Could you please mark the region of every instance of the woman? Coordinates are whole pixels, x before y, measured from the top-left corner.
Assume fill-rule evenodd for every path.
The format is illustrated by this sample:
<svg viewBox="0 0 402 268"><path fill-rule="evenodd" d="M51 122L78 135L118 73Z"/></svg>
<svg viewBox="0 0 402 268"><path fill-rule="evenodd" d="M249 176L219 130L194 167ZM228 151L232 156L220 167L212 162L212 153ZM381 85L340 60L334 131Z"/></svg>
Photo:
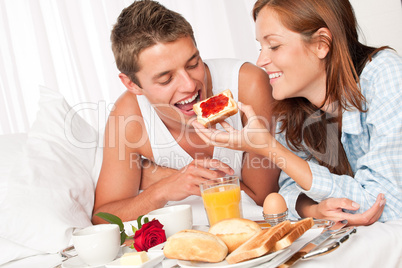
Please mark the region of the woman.
<svg viewBox="0 0 402 268"><path fill-rule="evenodd" d="M250 106L242 105L241 109L248 118L248 126L241 131L237 131L226 123L222 124L227 132L203 128L199 123L193 123L198 133L205 141L222 146L250 151L266 156L283 170L280 180L280 192L286 199L291 216L326 218L335 220L346 219L354 225L369 225L377 220L384 221L401 218L402 204L402 112L399 107L402 102L402 58L387 47L376 48L365 46L358 41L357 25L353 10L348 0L259 0L254 4L253 15L256 25L256 36L262 48L256 65L265 69L269 76L276 102L273 109L278 123L278 134L276 139L266 130L262 120L258 120Z"/></svg>

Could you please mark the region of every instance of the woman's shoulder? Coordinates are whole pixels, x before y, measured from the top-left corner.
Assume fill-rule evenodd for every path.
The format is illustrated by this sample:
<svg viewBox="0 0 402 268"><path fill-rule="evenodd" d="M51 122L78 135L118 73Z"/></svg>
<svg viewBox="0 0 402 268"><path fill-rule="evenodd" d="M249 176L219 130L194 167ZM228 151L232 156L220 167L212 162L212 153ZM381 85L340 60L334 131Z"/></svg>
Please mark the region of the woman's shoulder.
<svg viewBox="0 0 402 268"><path fill-rule="evenodd" d="M376 54L370 62L366 66L360 78L360 82L361 90L366 99L367 103L368 112L366 113L368 122L377 122L377 131L383 133L389 132L391 128L399 128L399 123L398 122L402 116L402 111L400 108L400 104L402 101L401 87L402 89L402 57L392 50L382 50Z"/></svg>
<svg viewBox="0 0 402 268"><path fill-rule="evenodd" d="M372 77L375 77L379 75L391 75L389 76L397 75L401 75L402 67L402 57L393 50L389 49L385 49L376 53L371 60L367 64L363 70L360 78L369 79Z"/></svg>
<svg viewBox="0 0 402 268"><path fill-rule="evenodd" d="M400 94L400 88L402 85L402 57L392 50L387 49L380 51L373 56L372 60L368 62L360 76L360 82L363 95L369 94L368 95L379 93L382 95L395 94L395 93ZM383 92L374 92L380 90Z"/></svg>

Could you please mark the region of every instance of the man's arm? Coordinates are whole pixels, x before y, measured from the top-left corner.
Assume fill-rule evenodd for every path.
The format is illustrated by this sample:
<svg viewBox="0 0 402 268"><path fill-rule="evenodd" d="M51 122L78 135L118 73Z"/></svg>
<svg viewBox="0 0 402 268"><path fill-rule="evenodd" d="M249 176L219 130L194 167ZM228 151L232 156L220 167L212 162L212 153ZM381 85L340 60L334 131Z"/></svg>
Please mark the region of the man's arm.
<svg viewBox="0 0 402 268"><path fill-rule="evenodd" d="M267 74L262 70L256 66L246 62L241 68L239 80L239 101L252 106L257 116L261 116L261 120L273 134L275 130L275 122L271 111L273 100L272 91ZM242 171L242 175L243 183L242 188L258 205L262 205L265 198L268 194L279 190L278 181L280 170L277 166L264 157L253 153L246 152L244 156L244 161ZM247 123L243 114L243 126Z"/></svg>
<svg viewBox="0 0 402 268"><path fill-rule="evenodd" d="M119 217L123 220L131 220L152 210L161 207L167 202L163 192L155 188L143 192L140 197L138 194L141 176L141 154L146 151L147 141L147 137L145 133L142 119L138 116L139 110L135 96L126 91L122 96L115 104L115 108L111 113L108 120L105 131L103 158L102 166L95 193L94 215L99 212L106 212L111 213ZM93 223L97 224L103 222L99 217L93 217Z"/></svg>
<svg viewBox="0 0 402 268"><path fill-rule="evenodd" d="M152 159L151 151L146 130L139 114L136 99L127 94L116 102L116 108L109 117L105 132L104 156L101 170L96 189L93 215L99 212L107 212L115 215L124 221L134 220L152 210L162 207L169 201L176 201L181 200L191 195L200 195L199 184L207 179L219 177L224 173L229 174L233 172L230 167L215 159L197 159L180 170L173 170L161 168L159 173L154 173L152 168L146 170L150 173L144 177L154 178L154 181L145 181L141 183L142 170L141 159L142 154ZM95 216L92 220L94 224L103 223L103 220ZM139 194L140 187L145 190ZM218 166L219 170L210 170Z"/></svg>

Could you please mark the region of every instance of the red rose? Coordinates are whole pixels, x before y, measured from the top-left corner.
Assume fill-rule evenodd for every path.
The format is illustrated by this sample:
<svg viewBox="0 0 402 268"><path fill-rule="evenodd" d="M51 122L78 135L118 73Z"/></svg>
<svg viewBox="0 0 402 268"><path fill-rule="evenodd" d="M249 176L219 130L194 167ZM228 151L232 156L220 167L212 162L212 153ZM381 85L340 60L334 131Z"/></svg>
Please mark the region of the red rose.
<svg viewBox="0 0 402 268"><path fill-rule="evenodd" d="M144 224L143 224L141 228L135 232L134 239L134 246L137 251L148 251L148 249L152 247L162 243L166 241L166 240L165 230L162 229L163 225L156 219Z"/></svg>

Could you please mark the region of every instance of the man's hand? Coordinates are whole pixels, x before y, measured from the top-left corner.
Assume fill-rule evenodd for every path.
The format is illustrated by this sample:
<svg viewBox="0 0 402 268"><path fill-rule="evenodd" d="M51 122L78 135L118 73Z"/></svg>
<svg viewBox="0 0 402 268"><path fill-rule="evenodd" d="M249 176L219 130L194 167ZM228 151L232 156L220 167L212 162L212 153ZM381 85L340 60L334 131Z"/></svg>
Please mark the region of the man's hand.
<svg viewBox="0 0 402 268"><path fill-rule="evenodd" d="M191 195L200 195L199 184L207 180L221 177L227 175L233 175L233 171L229 166L218 160L214 159L195 159L188 165L179 170L172 169L158 166L154 164L147 163L147 168L144 164L142 183L141 184L141 189L145 189L154 184L155 187L160 187L163 195L169 197L167 201L179 201Z"/></svg>

